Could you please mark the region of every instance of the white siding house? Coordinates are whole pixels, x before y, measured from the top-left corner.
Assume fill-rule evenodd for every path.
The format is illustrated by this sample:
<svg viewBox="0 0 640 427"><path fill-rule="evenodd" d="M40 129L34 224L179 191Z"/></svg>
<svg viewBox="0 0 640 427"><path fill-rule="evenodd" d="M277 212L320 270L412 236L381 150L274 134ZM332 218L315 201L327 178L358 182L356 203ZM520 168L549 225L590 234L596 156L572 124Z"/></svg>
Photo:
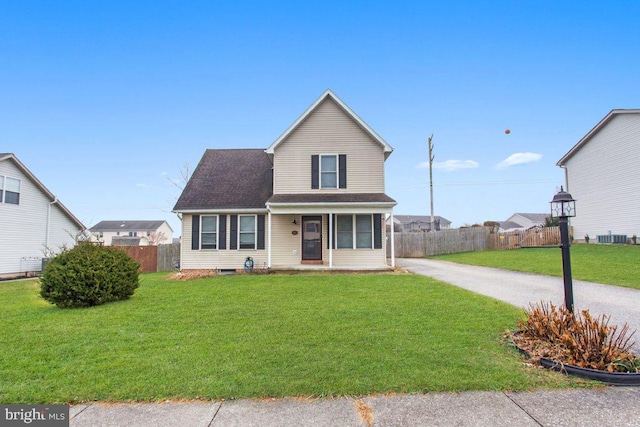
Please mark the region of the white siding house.
<svg viewBox="0 0 640 427"><path fill-rule="evenodd" d="M171 244L173 240L173 230L165 220L107 220L100 222L89 229L90 233L90 241L102 243L107 246L156 246L162 244Z"/></svg>
<svg viewBox="0 0 640 427"><path fill-rule="evenodd" d="M71 247L76 243L75 236L86 228L12 153L0 153L0 277L4 278L28 275L41 270L43 257L47 257L64 246Z"/></svg>
<svg viewBox="0 0 640 427"><path fill-rule="evenodd" d="M640 235L640 109L615 109L608 114L567 153L556 164L565 169L566 189L576 201L576 216L571 219L575 239L583 241L587 234L593 240L599 235L626 235L630 238L634 235Z"/></svg>
<svg viewBox="0 0 640 427"><path fill-rule="evenodd" d="M396 202L385 194L384 164L393 149L331 91L327 90L273 143L265 149L210 149L205 152L174 208L182 217L181 268L186 270L207 269L241 269L249 257L259 267L278 269L357 269L380 270L390 269L387 258L394 262L393 245L390 254L386 252L385 215L391 215Z"/></svg>

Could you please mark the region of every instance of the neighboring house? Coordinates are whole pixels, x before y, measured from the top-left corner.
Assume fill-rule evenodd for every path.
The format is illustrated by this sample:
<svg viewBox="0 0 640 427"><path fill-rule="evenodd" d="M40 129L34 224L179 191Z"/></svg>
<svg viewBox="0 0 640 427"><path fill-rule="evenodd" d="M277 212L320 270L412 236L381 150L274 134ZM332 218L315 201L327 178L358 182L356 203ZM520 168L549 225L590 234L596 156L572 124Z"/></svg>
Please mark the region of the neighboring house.
<svg viewBox="0 0 640 427"><path fill-rule="evenodd" d="M547 217L551 215L548 213L515 213L505 221L499 222L501 231L526 230L535 227L541 227L545 225Z"/></svg>
<svg viewBox="0 0 640 427"><path fill-rule="evenodd" d="M396 202L385 194L384 164L393 149L331 91L327 89L268 149L210 149L205 152L174 208L182 217L181 268L187 269L241 270L247 258L252 258L254 266L278 269L323 268L388 269L386 249L386 235L383 224L385 215L391 215Z"/></svg>
<svg viewBox="0 0 640 427"><path fill-rule="evenodd" d="M640 109L614 109L609 113L557 162L558 166L565 169L566 189L576 201L576 216L570 219L575 238L581 240L587 235L593 238L610 234L627 236L640 235L640 148Z"/></svg>
<svg viewBox="0 0 640 427"><path fill-rule="evenodd" d="M527 229L522 226L522 225L512 221L498 221L499 227L498 231L501 232L506 232L519 230L523 230Z"/></svg>
<svg viewBox="0 0 640 427"><path fill-rule="evenodd" d="M112 221L108 220L100 222L89 229L91 235L90 240L93 242L100 242L107 246L153 246L161 244L170 244L173 240L173 230L165 220L128 220Z"/></svg>
<svg viewBox="0 0 640 427"><path fill-rule="evenodd" d="M405 215L395 215L393 218L394 230L400 232L428 232L431 228L431 216ZM435 230L440 230L449 229L452 222L440 216L434 216ZM386 224L389 225L391 221L390 217L386 219Z"/></svg>
<svg viewBox="0 0 640 427"><path fill-rule="evenodd" d="M0 278L29 275L42 270L42 259L51 256L63 247L73 247L85 227L17 158L13 153L0 153Z"/></svg>

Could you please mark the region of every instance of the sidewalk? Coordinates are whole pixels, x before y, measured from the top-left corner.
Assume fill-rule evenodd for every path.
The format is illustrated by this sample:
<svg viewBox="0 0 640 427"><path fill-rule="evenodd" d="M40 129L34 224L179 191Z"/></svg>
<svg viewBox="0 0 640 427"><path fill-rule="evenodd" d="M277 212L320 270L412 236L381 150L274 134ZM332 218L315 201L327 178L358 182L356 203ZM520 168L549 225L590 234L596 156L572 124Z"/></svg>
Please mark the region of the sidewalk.
<svg viewBox="0 0 640 427"><path fill-rule="evenodd" d="M289 398L211 402L152 403L139 404L104 404L78 405L70 408L71 426L78 427L111 426L148 427L267 426L484 426L640 426L640 387L605 387L596 389L551 390L528 392L493 392L433 393L418 395L383 395L358 398L330 398L311 400Z"/></svg>

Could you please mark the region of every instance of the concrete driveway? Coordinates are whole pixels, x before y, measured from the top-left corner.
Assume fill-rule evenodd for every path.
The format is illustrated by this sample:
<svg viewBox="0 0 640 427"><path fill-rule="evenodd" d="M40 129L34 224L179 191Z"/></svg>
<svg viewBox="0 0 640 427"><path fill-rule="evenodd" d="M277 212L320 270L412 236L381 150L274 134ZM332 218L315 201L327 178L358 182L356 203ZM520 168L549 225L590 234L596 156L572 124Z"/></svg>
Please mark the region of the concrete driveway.
<svg viewBox="0 0 640 427"><path fill-rule="evenodd" d="M531 302L550 301L556 305L562 305L564 301L564 287L562 278L515 272L491 268L466 265L443 261L427 259L413 259L403 258L397 260L397 265L414 273L423 275L484 295L509 303L517 307L527 308ZM635 349L640 350L640 290L573 280L574 306L576 311L586 309L593 315L607 314L611 316L610 325L628 323L630 331L637 330L633 338L636 342Z"/></svg>

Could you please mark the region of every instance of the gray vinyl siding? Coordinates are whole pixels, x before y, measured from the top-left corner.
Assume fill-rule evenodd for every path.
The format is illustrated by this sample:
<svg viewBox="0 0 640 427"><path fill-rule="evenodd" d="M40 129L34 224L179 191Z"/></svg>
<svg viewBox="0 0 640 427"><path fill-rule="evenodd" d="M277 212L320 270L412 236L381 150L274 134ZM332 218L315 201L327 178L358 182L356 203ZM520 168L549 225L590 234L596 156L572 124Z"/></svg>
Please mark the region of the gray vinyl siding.
<svg viewBox="0 0 640 427"><path fill-rule="evenodd" d="M13 162L7 160L0 162L0 174L20 179L20 201L18 205L0 203L0 275L10 275L27 271L40 270L41 260L45 254L47 235L47 219L50 200ZM54 203L51 210L48 248L58 253L62 246L72 247L75 243L74 235L79 231L77 225L66 216Z"/></svg>
<svg viewBox="0 0 640 427"><path fill-rule="evenodd" d="M640 114L621 114L615 116L566 162L568 192L576 199L576 216L570 220L574 230L574 239L582 240L587 233L594 241L596 235L608 234L610 230L614 234L640 235Z"/></svg>
<svg viewBox="0 0 640 427"><path fill-rule="evenodd" d="M384 193L384 149L375 141L331 99L325 99L291 135L276 148L274 155L274 194L294 194L323 192ZM315 154L347 154L347 189L311 189L311 157Z"/></svg>

